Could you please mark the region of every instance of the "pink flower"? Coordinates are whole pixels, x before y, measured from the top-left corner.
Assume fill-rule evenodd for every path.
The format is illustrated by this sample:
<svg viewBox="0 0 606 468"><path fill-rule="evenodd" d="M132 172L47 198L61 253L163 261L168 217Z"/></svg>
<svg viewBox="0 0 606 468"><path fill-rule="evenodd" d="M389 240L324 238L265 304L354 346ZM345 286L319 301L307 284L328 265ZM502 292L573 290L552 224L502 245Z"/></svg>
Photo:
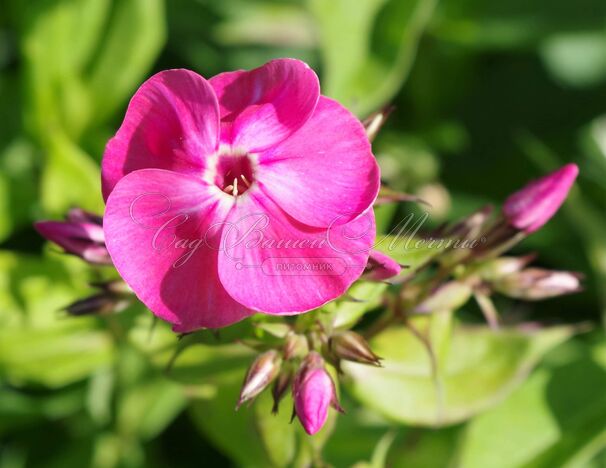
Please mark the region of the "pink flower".
<svg viewBox="0 0 606 468"><path fill-rule="evenodd" d="M343 411L338 402L335 387L332 379L324 367L324 362L321 356L316 352L311 352L306 358L297 374L293 383L293 398L295 406L295 412L306 432L310 435L317 433L324 425L327 419L329 407L332 406L338 411Z"/></svg>
<svg viewBox="0 0 606 468"><path fill-rule="evenodd" d="M91 263L98 264L111 264L111 259L105 245L105 238L101 218L79 209L72 209L68 214L66 221L43 221L37 222L33 225L39 233L47 239L57 244L64 249L66 253L78 256Z"/></svg>
<svg viewBox="0 0 606 468"><path fill-rule="evenodd" d="M556 213L565 200L578 174L578 167L574 164L567 164L561 168L537 180L531 182L522 189L510 196L504 203L503 210L504 215L510 225L529 234L538 230Z"/></svg>
<svg viewBox="0 0 606 468"><path fill-rule="evenodd" d="M123 124L107 146L102 165L103 192L107 203L104 224L107 246L117 270L137 295L157 316L174 324L174 331L185 332L202 327L220 327L236 322L256 311L274 314L297 314L316 308L343 294L364 270L375 233L372 204L379 190L379 171L361 123L337 102L320 95L317 76L305 63L291 59L280 59L250 71L227 72L207 80L189 70L169 70L157 74L142 85L130 102Z"/></svg>

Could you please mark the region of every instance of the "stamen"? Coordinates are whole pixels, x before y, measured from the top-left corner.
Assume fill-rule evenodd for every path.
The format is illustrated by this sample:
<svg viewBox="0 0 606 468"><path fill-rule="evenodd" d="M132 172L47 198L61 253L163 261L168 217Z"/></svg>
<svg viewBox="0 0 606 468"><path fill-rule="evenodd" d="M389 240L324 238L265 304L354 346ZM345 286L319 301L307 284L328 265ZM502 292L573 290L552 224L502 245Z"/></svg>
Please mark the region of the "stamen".
<svg viewBox="0 0 606 468"><path fill-rule="evenodd" d="M236 197L238 196L238 180L239 179L235 178L233 184L233 196Z"/></svg>
<svg viewBox="0 0 606 468"><path fill-rule="evenodd" d="M214 183L220 190L229 195L236 197L241 196L250 188L254 185L255 178L254 177L255 173L254 162L250 156L243 153L241 154L237 153L225 153L218 154L213 171L210 175Z"/></svg>

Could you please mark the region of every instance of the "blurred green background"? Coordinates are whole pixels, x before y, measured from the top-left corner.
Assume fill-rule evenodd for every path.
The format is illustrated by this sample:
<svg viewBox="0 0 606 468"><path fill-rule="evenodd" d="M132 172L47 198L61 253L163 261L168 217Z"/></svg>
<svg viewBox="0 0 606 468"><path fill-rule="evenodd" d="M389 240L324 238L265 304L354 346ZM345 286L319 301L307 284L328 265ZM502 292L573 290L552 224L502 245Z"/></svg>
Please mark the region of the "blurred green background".
<svg viewBox="0 0 606 468"><path fill-rule="evenodd" d="M572 160L581 168L578 184L564 208L543 230L523 242L517 252L537 251L541 266L585 272L587 289L581 294L531 305L497 300L504 322L539 321L557 324L585 323L593 331L514 359L507 352L524 343L471 343L467 366L479 369L514 366L516 378L495 383L495 390L471 419L443 428L427 428L420 415L383 416L356 403L346 391L343 396L348 414L339 418L325 447L325 460L335 466L502 467L606 467L606 346L603 336L606 301L606 4L603 0L214 0L0 0L0 468L34 467L197 466L303 466L310 461L299 447L309 444L288 422L287 404L277 420L265 416L270 402L264 397L250 409L232 412L237 388L250 356L241 346L201 347L184 354L170 379L162 372L176 340L162 324L150 334L151 315L135 306L116 317L67 319L57 310L92 291L87 282L112 274L92 270L76 259L60 255L32 230L33 220L61 217L70 206L102 212L98 166L105 143L120 123L130 96L155 70L184 67L208 77L225 70L257 67L270 58L289 56L306 60L319 74L324 94L337 98L362 118L390 102L396 108L374 145L386 182L395 188L418 194L432 202L431 218L434 225L466 214L486 203L497 204L531 178ZM478 311L467 305L460 316L478 318ZM545 353L540 365L527 380L523 378ZM400 215L413 209L403 204Z"/></svg>

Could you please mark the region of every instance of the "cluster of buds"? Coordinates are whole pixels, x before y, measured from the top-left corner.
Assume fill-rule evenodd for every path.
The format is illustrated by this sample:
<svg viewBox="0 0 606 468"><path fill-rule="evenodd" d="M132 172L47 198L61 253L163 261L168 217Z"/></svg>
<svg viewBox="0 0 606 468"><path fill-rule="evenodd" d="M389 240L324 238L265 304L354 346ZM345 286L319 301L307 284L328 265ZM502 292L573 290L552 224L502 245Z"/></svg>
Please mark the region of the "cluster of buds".
<svg viewBox="0 0 606 468"><path fill-rule="evenodd" d="M499 292L515 299L538 300L579 291L581 276L577 273L528 267L534 256L516 257L498 257L508 248L546 223L563 203L578 173L577 166L570 164L524 187L508 198L498 219L491 220L492 208L483 208L452 226L442 228L439 233L447 238L475 239L481 236L487 242L470 250L447 249L436 260L445 275L438 276L439 281L427 288L413 282L401 290L400 297L411 313L429 313L440 310L455 310L474 295L491 324L496 323L496 312L486 293ZM274 402L272 412L277 413L281 401L291 389L293 401L293 418L297 417L306 432L312 436L326 424L330 407L342 412L333 378L326 368L329 362L340 373L342 360L381 367L381 361L362 336L351 330L327 333L323 330L300 330L296 333L290 325L285 325L289 331L283 337L280 347L267 350L258 355L246 373L236 408L255 399L261 392L270 387ZM93 264L107 265L112 263L106 247L101 217L80 209L71 209L63 221L42 221L34 226L44 237L62 247L65 252ZM65 308L67 313L75 316L112 313L124 309L134 298L132 291L122 280L96 284L100 291ZM366 268L361 278L366 281L386 282L401 274L403 266L381 252L371 251ZM383 201L414 201L413 196L382 190ZM381 114L374 117L372 125L380 126L385 116ZM463 274L455 273L462 266Z"/></svg>
<svg viewBox="0 0 606 468"><path fill-rule="evenodd" d="M495 220L491 220L491 207L481 209L449 228L442 228L438 233L448 238L483 239L483 243L468 251L452 249L444 253L437 259L446 280L433 285L424 296L421 287L412 283L402 294L414 313L428 313L440 310L455 310L462 306L472 295L476 298L489 323L496 327L496 310L488 296L494 291L512 298L526 300L540 300L577 292L581 289L582 275L576 272L547 270L528 266L534 259L534 254L518 257L505 257L499 256L521 240L541 227L555 214L566 198L578 174L578 167L573 164L569 164L529 184L509 197L504 203L501 215Z"/></svg>
<svg viewBox="0 0 606 468"><path fill-rule="evenodd" d="M66 254L74 255L91 264L98 265L112 265L112 261L106 248L102 217L79 208L73 208L68 211L64 221L40 221L34 224L37 231L45 238L61 247ZM91 284L100 290L91 296L81 299L67 306L63 310L69 315L74 316L97 315L105 315L122 311L134 301L134 293L123 280L114 280L101 283Z"/></svg>
<svg viewBox="0 0 606 468"><path fill-rule="evenodd" d="M580 281L583 275L575 272L550 270L526 266L535 258L534 254L521 257L501 257L490 260L483 266L481 275L492 289L509 297L526 300L540 300L581 291ZM564 202L579 172L576 164L569 164L543 177L531 182L526 186L508 197L503 206L502 212L505 224L522 238L538 230L550 220Z"/></svg>
<svg viewBox="0 0 606 468"><path fill-rule="evenodd" d="M280 402L291 387L293 402L293 418L297 417L306 432L310 435L317 433L326 423L330 406L338 411L343 412L338 400L335 383L326 367L326 360L336 364L338 370L341 359L372 365L380 366L380 358L373 353L364 339L353 331L338 332L328 338L324 347L326 359L316 350L309 350L305 336L292 333L287 336L281 351L270 349L257 356L248 370L244 379L236 409L246 402L250 402L264 390L271 386L274 403L271 411L277 414Z"/></svg>
<svg viewBox="0 0 606 468"><path fill-rule="evenodd" d="M41 221L34 224L35 228L42 236L61 247L66 253L77 256L91 264L112 265L110 256L105 246L105 240L102 217L78 208L72 208L68 213L64 221Z"/></svg>

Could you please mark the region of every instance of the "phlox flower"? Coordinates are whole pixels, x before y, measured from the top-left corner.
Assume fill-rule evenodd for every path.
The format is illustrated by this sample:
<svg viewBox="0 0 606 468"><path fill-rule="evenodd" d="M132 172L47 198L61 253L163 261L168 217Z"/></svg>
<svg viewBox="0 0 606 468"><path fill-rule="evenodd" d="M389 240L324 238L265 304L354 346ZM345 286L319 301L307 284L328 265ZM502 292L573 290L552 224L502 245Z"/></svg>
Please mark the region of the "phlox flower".
<svg viewBox="0 0 606 468"><path fill-rule="evenodd" d="M203 327L223 327L258 311L271 314L298 314L318 307L342 295L365 269L375 233L372 205L379 190L379 170L361 123L339 103L321 95L317 76L303 61L280 58L253 70L222 73L207 80L194 72L182 69L159 72L137 90L129 105L122 125L108 144L102 162L102 184L106 207L104 222L106 246L117 270L137 295L157 316L173 324L174 331L186 332Z"/></svg>

